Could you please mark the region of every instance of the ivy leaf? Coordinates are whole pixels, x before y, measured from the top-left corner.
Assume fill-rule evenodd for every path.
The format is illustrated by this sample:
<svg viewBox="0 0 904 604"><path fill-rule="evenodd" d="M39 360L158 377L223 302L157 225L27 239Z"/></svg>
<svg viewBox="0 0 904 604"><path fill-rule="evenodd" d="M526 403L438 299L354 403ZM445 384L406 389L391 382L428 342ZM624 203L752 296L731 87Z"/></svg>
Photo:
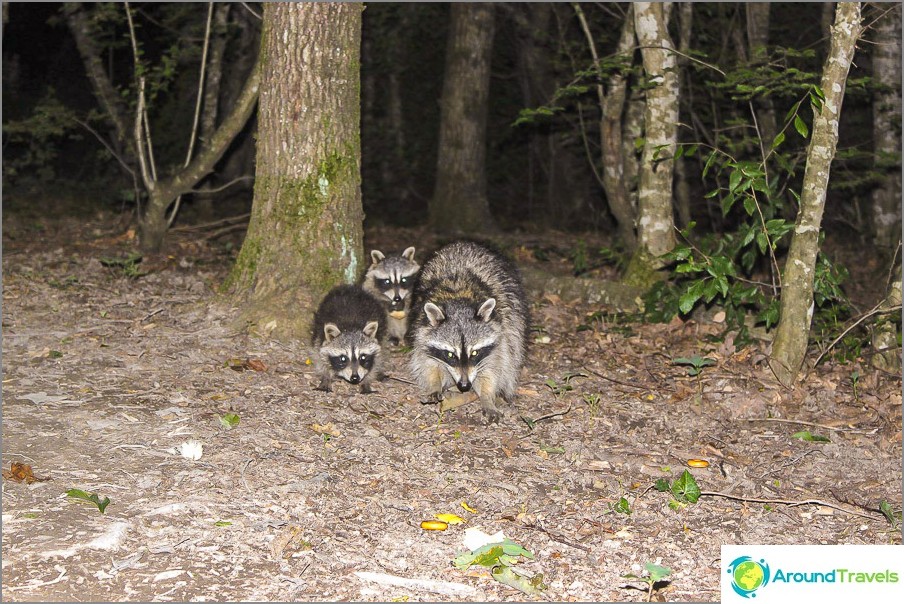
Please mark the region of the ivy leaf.
<svg viewBox="0 0 904 604"><path fill-rule="evenodd" d="M649 563L645 563L645 568L649 574L650 580L654 583L659 582L672 573L671 569L648 562Z"/></svg>
<svg viewBox="0 0 904 604"><path fill-rule="evenodd" d="M233 428L239 424L240 418L237 414L233 413L228 413L218 417L221 424L225 429L229 430Z"/></svg>
<svg viewBox="0 0 904 604"><path fill-rule="evenodd" d="M86 501L95 504L99 510L102 515L110 501L109 497L104 497L103 501L94 493L90 493L80 489L73 488L66 491L66 495L69 497Z"/></svg>
<svg viewBox="0 0 904 604"><path fill-rule="evenodd" d="M683 502L696 503L700 495L700 490L695 480L688 470L685 470L679 478L675 480L670 490L677 500Z"/></svg>

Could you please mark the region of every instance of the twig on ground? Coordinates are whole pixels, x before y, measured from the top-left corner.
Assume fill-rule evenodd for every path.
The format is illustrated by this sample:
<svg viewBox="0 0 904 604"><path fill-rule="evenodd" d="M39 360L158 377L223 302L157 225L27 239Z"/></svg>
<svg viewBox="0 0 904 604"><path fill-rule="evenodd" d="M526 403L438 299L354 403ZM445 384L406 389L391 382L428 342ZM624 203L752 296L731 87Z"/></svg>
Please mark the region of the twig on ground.
<svg viewBox="0 0 904 604"><path fill-rule="evenodd" d="M814 426L828 430L841 432L871 434L875 432L875 429L871 430L862 430L850 428L839 428L813 422L779 418L743 418L739 421L756 422L772 422Z"/></svg>
<svg viewBox="0 0 904 604"><path fill-rule="evenodd" d="M408 589L428 591L452 597L461 596L474 596L477 592L476 588L465 584L425 579L412 579L381 573L356 571L355 575L363 580L377 583L381 585Z"/></svg>
<svg viewBox="0 0 904 604"><path fill-rule="evenodd" d="M804 505L817 505L832 508L849 514L871 519L880 519L882 516L877 513L873 515L854 510L850 510L840 505L815 499L797 500L773 499L757 498L738 496L720 492L701 491L700 496L706 496L721 497L743 502L752 503L779 504L787 505L793 507Z"/></svg>

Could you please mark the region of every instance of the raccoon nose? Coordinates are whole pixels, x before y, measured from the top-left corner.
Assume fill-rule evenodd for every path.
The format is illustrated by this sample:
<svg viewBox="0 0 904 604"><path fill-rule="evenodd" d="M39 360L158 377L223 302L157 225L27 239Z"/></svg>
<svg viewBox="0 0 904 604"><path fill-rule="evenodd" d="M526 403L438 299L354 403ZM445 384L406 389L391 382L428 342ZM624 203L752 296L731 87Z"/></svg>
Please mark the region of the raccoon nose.
<svg viewBox="0 0 904 604"><path fill-rule="evenodd" d="M470 390L472 385L470 381L466 380L460 380L457 384L457 386L460 392L466 392Z"/></svg>
<svg viewBox="0 0 904 604"><path fill-rule="evenodd" d="M401 296L397 293L396 293L392 301L397 303L401 301L402 300Z"/></svg>
<svg viewBox="0 0 904 604"><path fill-rule="evenodd" d="M361 379L357 374L354 374L349 377L348 381L352 384L357 384L359 383Z"/></svg>

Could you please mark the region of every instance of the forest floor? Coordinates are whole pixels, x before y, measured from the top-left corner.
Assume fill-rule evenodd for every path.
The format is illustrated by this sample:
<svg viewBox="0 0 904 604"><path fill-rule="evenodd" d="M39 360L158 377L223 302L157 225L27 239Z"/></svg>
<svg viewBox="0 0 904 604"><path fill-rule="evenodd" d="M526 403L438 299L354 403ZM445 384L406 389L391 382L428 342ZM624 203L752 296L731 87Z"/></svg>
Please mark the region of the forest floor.
<svg viewBox="0 0 904 604"><path fill-rule="evenodd" d="M902 533L879 512L880 502L901 510L901 378L871 369L866 362L823 362L793 391L778 387L765 362L766 344L742 348L712 339L723 327L705 316L663 324L624 323L595 313L603 307L533 294L534 324L543 327L531 349L517 399L498 425L486 425L476 402L439 414L407 380L404 352L392 351L391 377L368 396L341 382L332 393L317 392L305 342L276 342L233 326L237 312L215 294L234 253L221 239L204 242L197 232L173 232L166 257L137 264L137 278L106 259L126 258L136 243L106 215L80 220L48 215L22 219L3 213L2 464L27 463L39 481L2 480L2 583L4 600L85 601L336 600L645 601L647 584L623 575L643 575L646 562L672 569L653 597L663 601L714 601L720 598L720 544L900 544ZM484 567L454 568L468 527L502 533L534 554L516 565L529 575L542 573L544 596L529 596L495 580ZM395 251L413 243L421 260L435 243L412 231L369 230L367 245ZM673 483L687 469L703 493L694 505L652 487L661 478ZM879 284L868 294L880 295L885 269L853 255L854 284ZM708 355L717 362L694 378L673 358ZM455 513L467 522L428 532L419 525L439 513ZM110 499L103 515L95 505L65 495L73 487ZM203 456L191 461L176 450L190 439L203 443ZM548 259L545 268L570 274L568 259ZM574 246L574 239L550 234L550 248ZM538 262L526 247L515 249L518 263ZM827 438L826 443L795 438L800 430ZM241 418L230 430L219 419L230 412ZM421 581L394 586L387 576ZM708 467L687 467L690 459L706 459Z"/></svg>

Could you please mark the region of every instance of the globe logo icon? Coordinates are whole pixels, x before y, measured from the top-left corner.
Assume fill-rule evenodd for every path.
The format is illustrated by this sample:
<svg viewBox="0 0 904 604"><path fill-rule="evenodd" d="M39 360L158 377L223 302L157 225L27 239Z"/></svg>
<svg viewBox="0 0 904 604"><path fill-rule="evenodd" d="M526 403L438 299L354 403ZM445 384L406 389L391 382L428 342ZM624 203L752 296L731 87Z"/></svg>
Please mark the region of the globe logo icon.
<svg viewBox="0 0 904 604"><path fill-rule="evenodd" d="M732 577L732 588L739 595L745 598L751 598L756 597L755 592L759 589L768 584L770 577L770 572L769 565L763 560L756 561L748 556L741 556L732 561L728 566L727 572Z"/></svg>

